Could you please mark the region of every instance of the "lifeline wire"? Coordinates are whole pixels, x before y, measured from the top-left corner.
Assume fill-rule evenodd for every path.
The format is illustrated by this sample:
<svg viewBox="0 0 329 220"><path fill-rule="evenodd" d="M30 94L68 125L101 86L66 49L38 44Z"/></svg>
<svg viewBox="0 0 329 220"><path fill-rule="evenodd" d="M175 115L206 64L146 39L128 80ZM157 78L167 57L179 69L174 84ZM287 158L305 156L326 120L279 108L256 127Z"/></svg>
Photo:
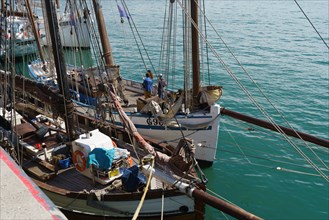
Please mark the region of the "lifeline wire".
<svg viewBox="0 0 329 220"><path fill-rule="evenodd" d="M309 22L313 28L319 36L320 38L328 49L329 49L329 46L328 45L322 37L318 31L308 17L301 7L296 0L293 1L297 4L297 5L306 18Z"/></svg>
<svg viewBox="0 0 329 220"><path fill-rule="evenodd" d="M190 20L193 25L198 31L203 40L208 44L211 50L223 66L225 69L235 81L238 85L245 93L248 97L263 114L272 124L286 139L291 145L319 174L328 182L329 182L329 177L322 172L317 165L316 165L298 148L282 130L273 120L268 114L258 103L250 93L242 84L235 75L229 68L215 50L214 48L205 37L199 30L197 26L191 17L190 13L186 11L186 10L180 1L176 1L179 3L181 7L185 10L185 14L188 15L188 16Z"/></svg>

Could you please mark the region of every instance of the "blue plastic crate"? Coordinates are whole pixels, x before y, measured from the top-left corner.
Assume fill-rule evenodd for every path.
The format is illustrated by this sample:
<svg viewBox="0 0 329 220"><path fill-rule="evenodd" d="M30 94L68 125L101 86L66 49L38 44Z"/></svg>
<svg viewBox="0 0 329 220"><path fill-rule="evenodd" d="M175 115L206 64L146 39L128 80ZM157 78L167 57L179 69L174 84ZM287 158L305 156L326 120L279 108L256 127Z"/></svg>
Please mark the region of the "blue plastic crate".
<svg viewBox="0 0 329 220"><path fill-rule="evenodd" d="M71 162L70 158L67 158L59 161L59 166L61 169L65 169L69 167L71 163Z"/></svg>

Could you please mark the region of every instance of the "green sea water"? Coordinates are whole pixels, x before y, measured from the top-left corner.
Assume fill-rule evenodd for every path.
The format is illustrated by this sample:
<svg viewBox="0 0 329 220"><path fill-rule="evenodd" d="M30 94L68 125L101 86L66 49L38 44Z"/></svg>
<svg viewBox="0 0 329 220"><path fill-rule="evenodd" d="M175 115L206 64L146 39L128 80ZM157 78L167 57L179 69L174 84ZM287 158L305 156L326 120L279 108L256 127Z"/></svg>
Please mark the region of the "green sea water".
<svg viewBox="0 0 329 220"><path fill-rule="evenodd" d="M211 22L216 31L212 30L211 26L207 26L208 39L222 59L249 93L245 94L231 75L226 72L222 64L214 57L210 58L211 83L223 85L223 94L218 103L223 107L259 118L266 119L250 99L258 103L273 119L277 123L284 126L292 125L295 129L329 140L329 51L318 35L293 0L270 1L266 0L205 0L207 17ZM287 140L276 133L223 116L221 120L216 159L212 167L203 169L209 181L207 187L209 192L233 203L248 211L265 219L329 219L329 184L306 160L304 154L328 176L329 154L328 149L291 138ZM159 65L163 19L166 1L154 0L126 0L129 12L152 62L140 60L140 52L134 44L139 35L131 36L128 19L121 23L117 8L118 1L102 0L102 4L115 62L121 67L121 74L125 77L141 81L146 69L151 68L153 63L156 70ZM314 26L325 41L329 44L329 3L325 0L302 0L298 2ZM206 219L233 219L211 207L206 208ZM224 46L219 36L219 34L246 70L249 76L237 64ZM92 61L92 52L83 50L84 65L88 66ZM65 58L74 64L77 53L68 51ZM177 56L177 79L181 73L179 65L183 60ZM29 62L24 60L22 70L17 70L24 72L25 64Z"/></svg>

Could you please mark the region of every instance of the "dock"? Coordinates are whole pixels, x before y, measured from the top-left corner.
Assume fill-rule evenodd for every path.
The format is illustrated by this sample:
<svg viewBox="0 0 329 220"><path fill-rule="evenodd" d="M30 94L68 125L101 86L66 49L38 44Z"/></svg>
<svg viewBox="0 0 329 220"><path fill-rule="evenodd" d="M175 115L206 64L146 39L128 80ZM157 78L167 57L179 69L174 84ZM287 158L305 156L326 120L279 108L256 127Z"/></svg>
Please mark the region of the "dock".
<svg viewBox="0 0 329 220"><path fill-rule="evenodd" d="M0 219L4 220L6 219L10 220L12 219L19 220L17 219L50 220L68 220L65 216L53 203L41 190L14 161L2 147L0 147Z"/></svg>

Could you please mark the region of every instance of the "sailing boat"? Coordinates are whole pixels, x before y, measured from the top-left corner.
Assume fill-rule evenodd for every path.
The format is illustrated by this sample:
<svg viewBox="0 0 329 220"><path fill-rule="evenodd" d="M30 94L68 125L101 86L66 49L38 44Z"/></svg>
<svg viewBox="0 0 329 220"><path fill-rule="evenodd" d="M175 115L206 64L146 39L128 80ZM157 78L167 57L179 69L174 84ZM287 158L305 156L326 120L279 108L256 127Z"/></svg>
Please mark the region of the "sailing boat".
<svg viewBox="0 0 329 220"><path fill-rule="evenodd" d="M2 92L3 95L10 94L12 109L10 118L16 118L16 110L21 109L22 118L15 123L10 119L10 131L2 129L2 136L6 136L1 143L31 176L37 184L66 215L77 218L77 217L123 219L142 219L159 218L164 215L168 219L203 219L203 201L215 207L224 207L225 211L239 218L258 219L257 217L234 206L227 204L204 193L200 188L205 186L194 174L192 165L194 164L193 151L189 141L182 141L176 152L171 157L155 150L137 133L134 126L122 109L112 89L108 87L108 93L117 109L128 133L128 138L134 137L134 142L148 150L143 154L136 144L132 146L122 141L127 133L125 129L121 129L74 112L74 108L70 99L62 50L56 50L62 48L59 38L56 17L53 3L45 0L53 48L57 53L54 54L57 76L61 90L55 89L6 72L1 71L0 77L3 87L11 85L11 89ZM67 132L62 131L61 123L43 115L36 117L31 117L46 106L51 104L52 114L63 117L64 125ZM102 133L97 129L89 131L97 123L103 123L103 130L116 134L116 138L112 138ZM135 157L143 157L141 169L145 175L140 173L137 167ZM77 130L88 130L75 138ZM95 8L99 9L98 1L93 1ZM71 153L74 167L70 165L70 157ZM145 176L149 177L145 187ZM129 145L132 150L126 150ZM189 194L193 199L184 193ZM82 128L76 130L78 126Z"/></svg>
<svg viewBox="0 0 329 220"><path fill-rule="evenodd" d="M86 49L90 48L90 35L88 30L90 26L91 21L87 20L89 19L86 9L81 8L81 5L76 3L75 1L70 1L66 0L65 3L65 8L63 13L59 12L60 6L60 2L56 1L60 37L62 42L62 46L65 48L82 48ZM46 46L50 46L50 40L44 39L42 44ZM45 32L46 26L41 30Z"/></svg>
<svg viewBox="0 0 329 220"><path fill-rule="evenodd" d="M1 40L0 47L1 45L0 54L0 58L3 59L14 55L17 57L22 57L27 55L34 54L38 52L38 50L33 34L30 21L27 13L22 13L7 11L3 4L2 6L0 20L0 27L1 31L0 42ZM12 45L10 45L6 42L12 42ZM7 40L11 39L10 41Z"/></svg>
<svg viewBox="0 0 329 220"><path fill-rule="evenodd" d="M37 25L37 34L40 38L43 45L49 46L49 40L46 39L44 21L43 17L38 16L36 11L32 12L32 6L28 9L27 9L25 0L17 0L11 7L17 9L15 11L7 10L9 4L5 4L2 0L1 17L1 43L0 58L3 59L14 54L17 57L21 57L37 53L40 50L36 42L36 34L32 32L34 31L33 25ZM70 2L72 1L67 1L64 13L62 15L58 10L60 33L61 39L63 43L63 47L70 48L90 48L90 36L88 32L88 28L89 22L84 14L85 12L81 9L75 11L75 13L69 13L68 10L72 7L76 8L78 7ZM42 4L35 1L33 3L33 9L42 8ZM9 42L7 38L15 39L15 41L10 41L14 45L8 45L4 42ZM57 2L57 8L59 11L59 2Z"/></svg>
<svg viewBox="0 0 329 220"><path fill-rule="evenodd" d="M116 81L116 90L125 104L124 106L125 111L142 135L165 145L169 148L174 148L178 143L181 135L194 139L196 147L196 157L203 165L208 166L212 164L215 158L218 140L220 113L220 106L215 102L220 98L222 91L222 86L201 86L200 77L200 67L198 29L198 9L195 4L195 1L190 1L190 8L191 18L187 18L188 28L185 28L191 36L192 47L191 51L192 53L191 59L186 61L188 65L193 65L193 86L191 90L188 82L192 80L186 77L185 88L177 91L166 91L166 99L162 99L156 95L147 99L143 97L142 83L126 79L120 75L119 66L114 67L113 61L110 53L106 65L112 68L110 76L96 68L90 69L68 66L68 75L71 80L71 89L72 97L77 105L79 106L78 111L90 114L90 116L99 117L106 121L114 121L120 125L120 116L113 110L108 117L109 108L98 98L103 98L102 93L97 86L103 82L111 81ZM42 68L39 61L29 64L29 73L31 77L40 82L48 83L53 85L57 83L54 76L49 76ZM109 43L105 43L104 36L101 36L103 49L105 55L111 52ZM173 7L174 1L171 1L169 7ZM189 75L191 70L186 70L186 74ZM90 107L97 110L97 112L90 110ZM107 36L106 32L102 34Z"/></svg>
<svg viewBox="0 0 329 220"><path fill-rule="evenodd" d="M130 151L119 147L125 146L117 142L118 147L113 147L115 142L97 129L80 135L78 139L71 142L73 154L71 158L71 149L66 139L68 134L52 124L50 119L40 114L38 117L25 119L16 113L6 112L9 118L16 117L20 122L13 126L15 133L2 129L1 132L3 137L1 144L7 151L11 152L13 157L20 161L21 166L32 179L45 193L68 217L95 218L132 218L139 203L142 195L146 177L138 171L136 163L128 160L136 161L135 155L130 155ZM171 187L162 189L162 181L154 177L148 191L148 197L145 198L143 208L139 214L140 219L152 217L157 219L161 214L174 218L180 218L184 216L189 216L193 219L203 210L198 210L192 199ZM102 163L96 162L99 167L91 165L86 161L93 156L98 158L103 155ZM104 165L104 161L105 153L113 155L110 165ZM41 105L41 101L30 96L30 99ZM165 206L161 211L162 198L165 194L164 202ZM125 177L125 172L132 173ZM31 112L26 110L25 115ZM158 168L153 167L158 172ZM99 154L102 150L103 154Z"/></svg>

